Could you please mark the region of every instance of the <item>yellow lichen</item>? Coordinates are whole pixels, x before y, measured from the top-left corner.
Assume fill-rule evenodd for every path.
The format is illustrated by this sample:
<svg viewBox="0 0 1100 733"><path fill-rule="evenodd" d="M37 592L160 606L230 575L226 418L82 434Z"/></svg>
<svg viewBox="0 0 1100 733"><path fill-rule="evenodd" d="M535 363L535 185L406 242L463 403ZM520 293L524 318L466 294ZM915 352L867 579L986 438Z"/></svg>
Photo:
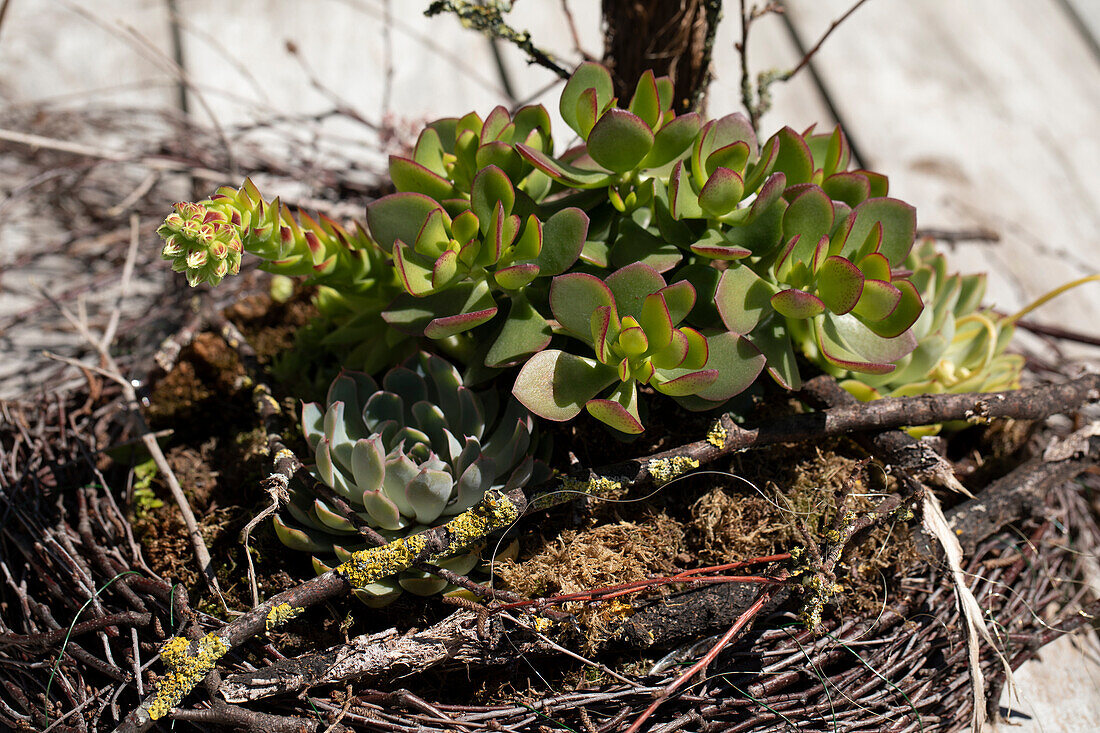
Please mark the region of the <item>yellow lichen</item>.
<svg viewBox="0 0 1100 733"><path fill-rule="evenodd" d="M651 459L647 466L649 472L657 484L664 484L681 475L691 470L699 467L699 460L685 456L674 456L669 458Z"/></svg>
<svg viewBox="0 0 1100 733"><path fill-rule="evenodd" d="M549 508L575 499L577 493L604 498L618 498L623 492L623 486L622 482L609 477L594 474L586 480L580 480L570 477L562 477L559 487L554 490L541 494L532 501L530 506L531 510L540 510Z"/></svg>
<svg viewBox="0 0 1100 733"><path fill-rule="evenodd" d="M533 626L537 632L543 633L549 629L553 624L551 620L545 617L536 617L533 622Z"/></svg>
<svg viewBox="0 0 1100 733"><path fill-rule="evenodd" d="M426 539L423 534L412 535L376 548L370 548L354 552L349 560L336 568L336 572L344 576L353 587L360 588L386 577L407 569L418 560L434 561L464 551L494 531L508 525L518 518L518 507L506 496L496 493L486 495L478 505L455 517L444 526L451 538L446 552L439 556L421 557L426 547Z"/></svg>
<svg viewBox="0 0 1100 733"><path fill-rule="evenodd" d="M177 636L171 638L163 644L160 654L162 660L167 667L174 668L180 664L185 658L189 643L185 638Z"/></svg>
<svg viewBox="0 0 1100 733"><path fill-rule="evenodd" d="M276 462L284 460L290 458L294 458L294 452L286 448L281 448L276 454L274 458Z"/></svg>
<svg viewBox="0 0 1100 733"><path fill-rule="evenodd" d="M717 448L724 448L729 437L728 432L720 420L719 420L710 428L706 436L706 440Z"/></svg>
<svg viewBox="0 0 1100 733"><path fill-rule="evenodd" d="M273 606L268 613L266 620L266 629L269 631L281 625L303 613L306 609L299 607L294 607L286 602Z"/></svg>
<svg viewBox="0 0 1100 733"><path fill-rule="evenodd" d="M148 709L149 718L156 721L179 704L188 693L213 669L217 662L229 649L228 643L215 633L211 632L198 641L196 651L193 656L186 653L188 646L187 640L177 637L169 640L162 649L162 657L170 671L158 681L156 694Z"/></svg>

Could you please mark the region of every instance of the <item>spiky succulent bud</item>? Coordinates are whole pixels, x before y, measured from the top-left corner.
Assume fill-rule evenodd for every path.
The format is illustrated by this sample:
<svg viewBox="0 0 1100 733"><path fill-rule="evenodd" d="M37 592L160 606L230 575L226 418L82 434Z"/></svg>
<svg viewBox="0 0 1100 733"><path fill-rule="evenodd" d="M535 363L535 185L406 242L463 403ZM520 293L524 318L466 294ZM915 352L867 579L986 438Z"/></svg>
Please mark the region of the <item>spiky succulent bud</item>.
<svg viewBox="0 0 1100 733"><path fill-rule="evenodd" d="M365 522L390 538L420 531L474 506L491 488L510 490L542 477L546 467L531 456L533 417L514 400L498 411L492 401L485 403L465 385L455 367L441 358L421 352L387 373L380 384L364 373L344 371L332 382L325 404L305 403L302 409L302 430L315 456L314 476L334 490ZM345 556L357 538L354 525L327 502L298 487L288 510L301 527L293 527L277 517L275 530L284 544L294 549ZM413 573L364 589L368 594L389 598L399 587L425 595L440 591L446 583ZM467 573L478 560L476 554L448 560L457 572ZM319 568L327 566L322 558L314 558Z"/></svg>
<svg viewBox="0 0 1100 733"><path fill-rule="evenodd" d="M233 224L231 215L223 210L208 208L202 204L188 203L178 203L158 231L164 240L162 256L172 261L172 270L184 273L192 288L205 281L216 286L225 276L238 273L243 249L238 226Z"/></svg>
<svg viewBox="0 0 1100 733"><path fill-rule="evenodd" d="M279 198L266 202L250 179L239 188L221 187L208 200L192 203L177 203L158 232L165 241L162 256L173 261L173 269L185 273L192 287L204 281L216 285L225 275L238 273L242 252L247 252L262 259L261 269L277 274L308 277L318 282L360 292L385 290L390 299L397 291L397 283L391 268L385 266L385 258L357 222L351 233L323 214L316 221L302 211L297 220Z"/></svg>

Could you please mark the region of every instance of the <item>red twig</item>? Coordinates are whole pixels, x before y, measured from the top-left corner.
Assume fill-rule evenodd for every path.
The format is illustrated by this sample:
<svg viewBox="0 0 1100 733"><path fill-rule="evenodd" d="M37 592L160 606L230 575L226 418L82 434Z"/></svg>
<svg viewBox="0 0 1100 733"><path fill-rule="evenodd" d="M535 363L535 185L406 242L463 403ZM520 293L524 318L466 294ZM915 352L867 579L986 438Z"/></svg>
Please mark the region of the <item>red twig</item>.
<svg viewBox="0 0 1100 733"><path fill-rule="evenodd" d="M669 685L665 689L661 694L634 722L625 733L636 733L646 721L658 708L663 702L698 673L704 671L714 660L718 655L734 638L761 610L767 602L774 590L766 587L759 595L752 605L746 609L730 628L701 659L687 670ZM780 573L779 580L784 580L787 576L785 571Z"/></svg>

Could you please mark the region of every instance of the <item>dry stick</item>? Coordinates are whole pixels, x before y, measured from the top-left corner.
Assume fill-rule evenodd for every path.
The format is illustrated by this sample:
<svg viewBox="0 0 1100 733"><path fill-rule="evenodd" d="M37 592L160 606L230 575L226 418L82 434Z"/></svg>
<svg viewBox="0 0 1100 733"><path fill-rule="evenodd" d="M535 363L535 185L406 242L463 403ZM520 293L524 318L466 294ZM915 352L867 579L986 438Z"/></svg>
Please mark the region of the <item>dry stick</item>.
<svg viewBox="0 0 1100 733"><path fill-rule="evenodd" d="M850 7L843 15L832 21L829 27L819 39L814 46L809 49L795 67L783 74L780 78L781 81L788 81L806 66L816 54L831 34L857 10L868 0L858 0L855 4Z"/></svg>
<svg viewBox="0 0 1100 733"><path fill-rule="evenodd" d="M625 733L637 733L646 720L655 712L660 705L678 689L688 682L696 674L705 670L719 654L734 638L762 609L774 591L774 588L764 588L750 607L745 610L729 629L701 659L665 688L657 699L638 717ZM787 572L783 571L779 574L785 577Z"/></svg>
<svg viewBox="0 0 1100 733"><path fill-rule="evenodd" d="M757 427L741 428L727 414L721 417L706 439L638 459L632 459L591 471L587 480L567 479L559 486L532 500L533 509L573 500L576 491L597 490L608 482L622 486L639 486L652 479L664 483L701 465L742 449L784 442L798 442L858 432L884 430L962 420L982 422L995 418L1041 419L1057 413L1074 410L1085 404L1100 400L1100 374L1089 374L1060 384L1051 384L1009 392L940 394L901 398L888 398L775 419Z"/></svg>
<svg viewBox="0 0 1100 733"><path fill-rule="evenodd" d="M137 419L142 436L142 443L149 452L164 478L185 522L198 565L209 585L222 602L223 607L227 608L212 567L212 561L194 514L176 476L171 468L154 435L149 429L140 410L140 404L133 386L129 380L125 378L110 351L92 335L86 322L76 318L65 306L57 302L43 290L42 295L54 302L64 316L99 354L105 368L85 366L116 382L122 389L123 395ZM82 362L61 357L54 357L71 364Z"/></svg>

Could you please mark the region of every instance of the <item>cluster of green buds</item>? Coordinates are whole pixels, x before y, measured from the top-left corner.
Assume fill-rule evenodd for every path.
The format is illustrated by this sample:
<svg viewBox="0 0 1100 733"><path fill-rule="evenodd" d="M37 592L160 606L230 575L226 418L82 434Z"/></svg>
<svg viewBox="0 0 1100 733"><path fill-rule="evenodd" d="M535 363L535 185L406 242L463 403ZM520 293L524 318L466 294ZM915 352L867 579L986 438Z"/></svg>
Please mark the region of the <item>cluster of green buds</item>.
<svg viewBox="0 0 1100 733"><path fill-rule="evenodd" d="M304 403L300 424L316 460L310 471L349 505L357 517L390 541L441 523L477 504L490 489L510 490L549 476L544 462L534 459L534 422L530 414L512 399L499 410L492 390L485 401L464 385L455 367L438 356L421 352L385 374L380 385L367 374L344 370L331 384L325 404ZM329 570L332 556L344 563L353 551L363 548L355 525L348 516L304 486L296 486L287 508L292 522L275 517L275 530L282 543L293 549L315 553L313 562L318 572ZM446 581L411 569L395 578L383 580L357 590L360 598L374 605L390 602L404 589L424 596L446 590ZM442 566L466 575L480 561L477 551L443 561Z"/></svg>
<svg viewBox="0 0 1100 733"><path fill-rule="evenodd" d="M881 375L837 372L845 377L840 384L861 400L941 392L990 392L1017 388L1025 360L1020 355L1004 353L1014 332L1013 320L982 309L981 304L986 288L985 274L961 275L949 272L947 262L928 240L916 247L905 262L905 268L913 274L908 277L927 306L911 329L918 344L912 352L898 360L895 371Z"/></svg>
<svg viewBox="0 0 1100 733"><path fill-rule="evenodd" d="M259 269L278 275L305 278L307 283L319 286L315 302L328 329L315 346L337 354L344 363L373 372L394 363L386 355L397 354L399 360L411 352L406 336L387 327L380 314L402 289L394 269L360 223L354 222L350 231L323 214L314 219L302 211L296 219L288 207L277 198L267 202L250 179L238 189L220 187L209 199L195 203L178 203L158 231L164 240L163 257L172 260L174 270L184 273L192 287L205 282L216 286L224 276L238 273L244 251L260 259Z"/></svg>

